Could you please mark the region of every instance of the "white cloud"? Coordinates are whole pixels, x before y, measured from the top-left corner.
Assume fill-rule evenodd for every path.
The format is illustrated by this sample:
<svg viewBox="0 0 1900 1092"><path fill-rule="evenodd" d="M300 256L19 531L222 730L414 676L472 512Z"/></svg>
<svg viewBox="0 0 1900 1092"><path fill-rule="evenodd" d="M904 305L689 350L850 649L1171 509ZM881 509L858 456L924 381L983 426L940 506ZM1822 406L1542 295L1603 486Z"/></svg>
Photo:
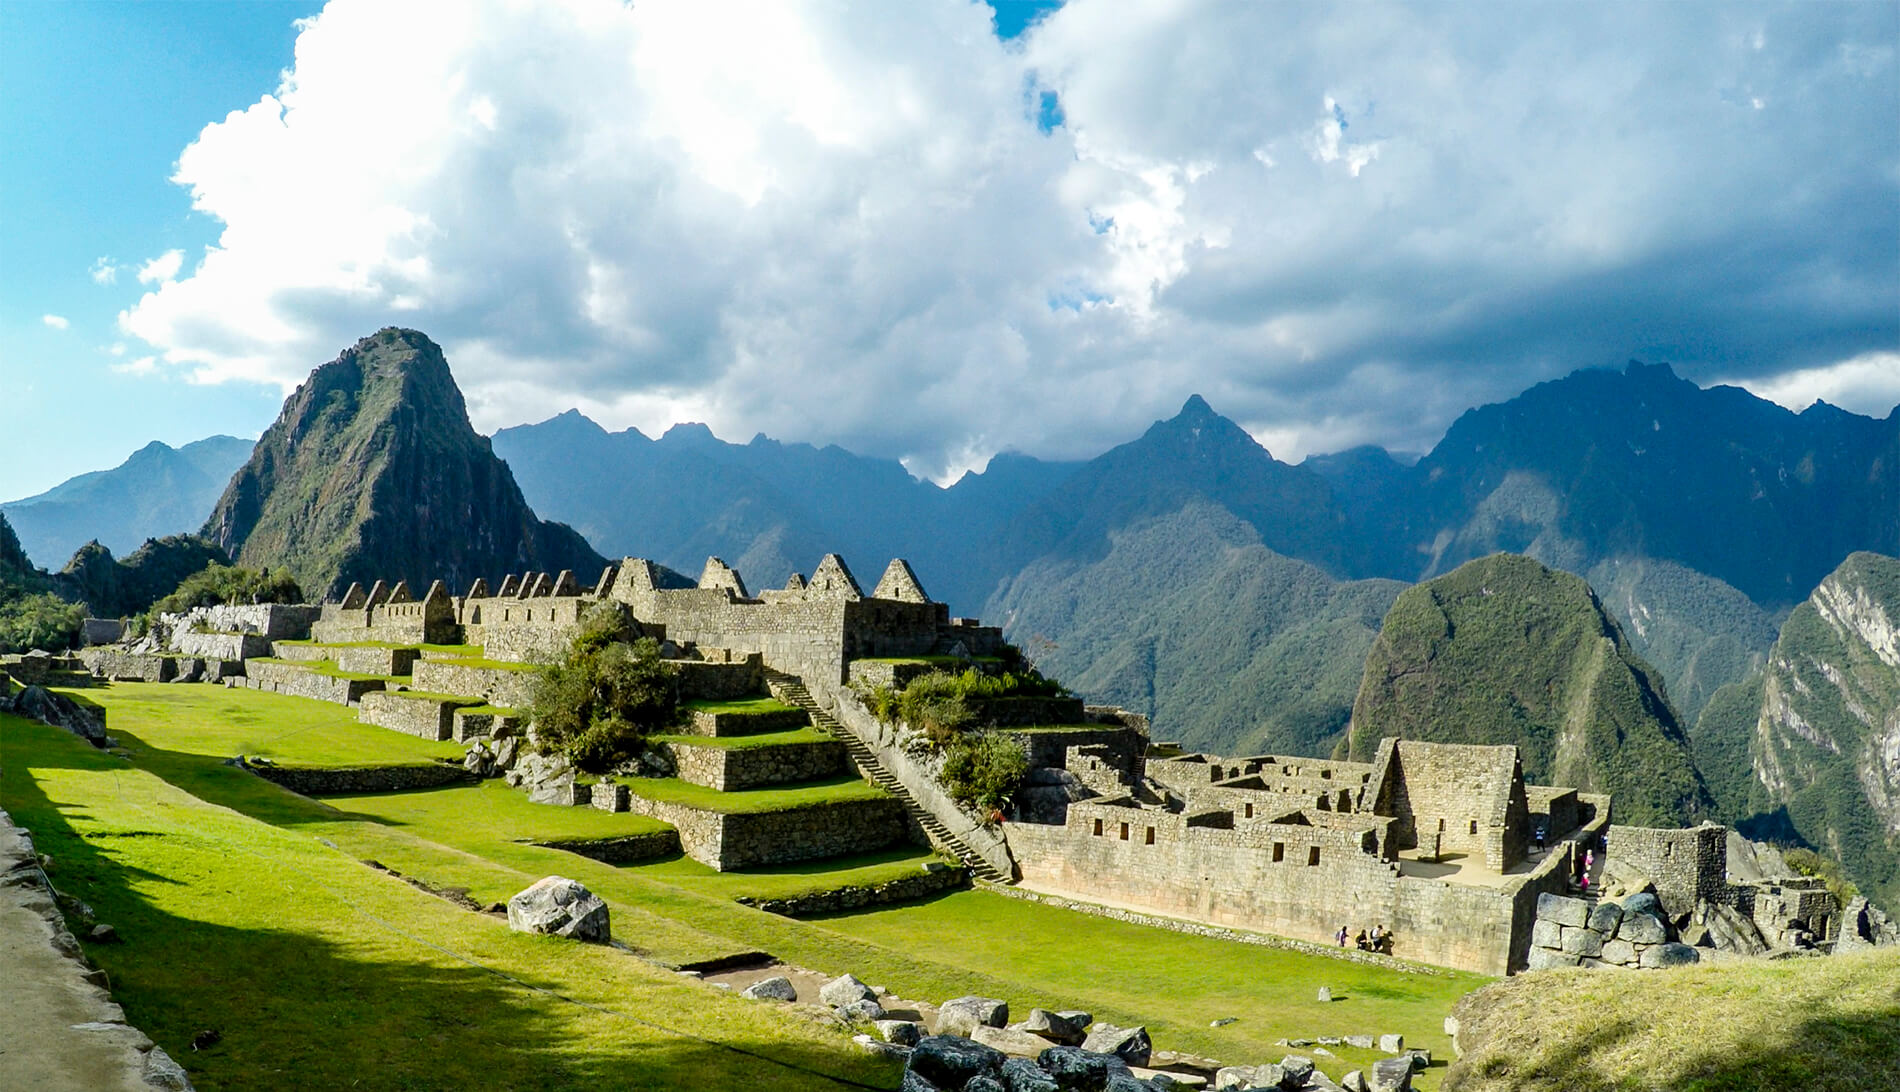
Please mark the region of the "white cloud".
<svg viewBox="0 0 1900 1092"><path fill-rule="evenodd" d="M120 316L122 329L203 382L245 377L291 385L360 336L395 321L443 341L480 427L496 428L578 405L608 426L655 430L689 413L733 437L759 430L903 457L921 474L942 474L1009 445L1052 456L1090 453L1199 391L1283 450L1315 450L1340 437L1421 449L1461 408L1579 365L1668 358L1686 374L1763 376L1895 347L1892 249L1861 245L1899 230L1900 142L1877 104L1900 95L1890 43L1900 22L1892 5L1365 6L1239 5L1206 0L1072 0L1008 46L994 40L986 7L964 0L865 5L483 0L439 6L336 0L303 26L283 85L205 129L179 157L175 179L224 232L191 272L175 250L140 270L151 290ZM1058 94L1063 124L1046 135L1035 124L1043 92Z"/></svg>
<svg viewBox="0 0 1900 1092"><path fill-rule="evenodd" d="M137 278L141 283L151 283L168 284L175 280L182 266L184 255L182 250L172 249L143 264L138 271Z"/></svg>
<svg viewBox="0 0 1900 1092"><path fill-rule="evenodd" d="M1740 382L1754 393L1796 411L1803 410L1818 400L1861 414L1884 418L1900 404L1900 353L1880 351L1868 353L1830 365L1798 370L1775 376Z"/></svg>
<svg viewBox="0 0 1900 1092"><path fill-rule="evenodd" d="M94 283L100 285L110 285L116 282L119 266L108 257L102 256L96 260L89 270L89 275Z"/></svg>
<svg viewBox="0 0 1900 1092"><path fill-rule="evenodd" d="M109 370L117 374L141 376L152 374L157 371L158 361L156 357L148 355L131 360L115 363L109 366Z"/></svg>
<svg viewBox="0 0 1900 1092"><path fill-rule="evenodd" d="M41 315L41 320L44 325L50 328L63 331L68 329L70 325L69 321L66 317L56 314L49 313Z"/></svg>

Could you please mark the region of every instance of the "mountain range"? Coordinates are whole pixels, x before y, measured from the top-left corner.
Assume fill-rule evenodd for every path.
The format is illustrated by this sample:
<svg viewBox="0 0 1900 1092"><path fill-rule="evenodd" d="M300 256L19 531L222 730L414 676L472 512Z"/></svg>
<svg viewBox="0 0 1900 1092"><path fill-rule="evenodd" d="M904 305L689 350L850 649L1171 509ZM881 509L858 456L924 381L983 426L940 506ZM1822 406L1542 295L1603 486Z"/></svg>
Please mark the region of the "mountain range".
<svg viewBox="0 0 1900 1092"><path fill-rule="evenodd" d="M0 510L11 523L29 557L41 568L57 568L89 541L96 540L116 554L128 555L148 540L198 528L234 473L251 454L254 442L228 436L215 436L174 448L154 440L112 469L81 474L37 495L0 504Z"/></svg>

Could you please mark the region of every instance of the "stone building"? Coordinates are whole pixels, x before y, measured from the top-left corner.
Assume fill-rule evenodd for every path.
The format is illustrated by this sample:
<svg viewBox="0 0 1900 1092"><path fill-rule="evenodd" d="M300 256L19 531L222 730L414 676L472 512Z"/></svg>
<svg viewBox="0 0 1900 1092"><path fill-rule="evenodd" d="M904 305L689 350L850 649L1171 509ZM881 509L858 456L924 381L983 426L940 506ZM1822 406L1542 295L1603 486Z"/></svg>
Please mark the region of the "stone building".
<svg viewBox="0 0 1900 1092"><path fill-rule="evenodd" d="M1538 895L1568 887L1580 849L1609 822L1609 798L1568 789L1526 786L1515 747L1466 746L1385 739L1370 764L1263 755L1234 759L1201 754L1154 757L1120 772L1119 793L1102 792L1097 768L1094 795L1071 803L1057 822L1007 824L1008 839L1027 885L1056 894L1111 902L1166 915L1331 944L1342 925L1351 933L1377 925L1393 932L1395 955L1497 975L1525 966ZM1076 753L1069 764L1100 766L1100 757ZM1533 849L1533 830L1547 828L1546 848Z"/></svg>

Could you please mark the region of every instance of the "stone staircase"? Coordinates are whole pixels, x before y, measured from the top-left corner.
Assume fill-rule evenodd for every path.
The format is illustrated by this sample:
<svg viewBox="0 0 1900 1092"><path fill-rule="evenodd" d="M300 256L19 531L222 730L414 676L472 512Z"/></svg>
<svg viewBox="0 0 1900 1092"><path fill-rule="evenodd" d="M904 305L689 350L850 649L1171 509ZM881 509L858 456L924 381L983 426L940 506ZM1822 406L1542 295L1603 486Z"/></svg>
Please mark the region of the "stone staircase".
<svg viewBox="0 0 1900 1092"><path fill-rule="evenodd" d="M968 868L974 880L992 884L1009 884L1013 879L1003 874L953 833L928 809L922 806L897 777L890 773L869 747L821 706L798 676L766 668L765 675L770 689L777 698L805 710L815 727L841 741L859 773L884 789L900 802L910 816L924 832L933 848L947 852Z"/></svg>

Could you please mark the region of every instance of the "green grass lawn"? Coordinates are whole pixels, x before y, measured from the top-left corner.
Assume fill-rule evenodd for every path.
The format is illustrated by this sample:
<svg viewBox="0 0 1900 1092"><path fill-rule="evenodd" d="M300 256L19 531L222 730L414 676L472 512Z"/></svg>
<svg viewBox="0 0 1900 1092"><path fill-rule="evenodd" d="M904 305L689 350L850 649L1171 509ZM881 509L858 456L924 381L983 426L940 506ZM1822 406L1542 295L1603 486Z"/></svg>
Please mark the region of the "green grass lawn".
<svg viewBox="0 0 1900 1092"><path fill-rule="evenodd" d="M578 879L610 903L617 936L657 960L677 964L755 950L832 974L848 971L910 997L936 1001L971 993L1008 998L1019 1014L1032 1006L1085 1008L1114 1023L1146 1022L1160 1048L1194 1050L1238 1064L1278 1060L1280 1037L1397 1032L1443 1056L1442 1020L1455 998L1486 980L1472 975L1419 976L1302 953L1234 944L1102 919L982 892L957 892L925 903L804 922L777 917L733 903L735 894L771 896L893 877L922 864L924 853L909 847L845 860L723 875L684 859L617 867L517 840L586 837L640 829L641 817L533 804L499 784L311 801L220 762L236 751L363 765L369 749L460 750L359 724L337 705L250 691L186 685L120 684L93 690L131 759L107 756L54 729L0 719L0 803L37 833L62 882L128 935L126 945L96 949L132 1019L182 1060L205 1089L268 1087L286 1080L329 1089L373 1074L377 1088L523 1087L535 1082L605 1087L820 1087L723 1047L681 1041L495 978L493 971L628 1015L694 1030L709 1039L891 1086L895 1082L828 1031L808 1037L794 1016L715 998L622 954L528 939L360 865L365 858L490 904L551 873ZM184 1049L190 1034L220 1026L226 1042L200 1055ZM1343 1050L1320 1066L1336 1079L1363 1060ZM1434 1067L1416 1086L1434 1090L1443 1067ZM1317 1005L1319 984L1342 1000Z"/></svg>
<svg viewBox="0 0 1900 1092"><path fill-rule="evenodd" d="M753 1003L698 985L618 950L511 933L500 919L465 911L362 864L303 827L276 825L208 802L153 768L97 751L65 732L0 714L0 801L52 859L51 878L115 926L123 943L88 948L108 974L128 1018L185 1065L203 1092L274 1087L416 1089L567 1087L665 1089L756 1088L837 1089L830 1075L884 1087L895 1086L895 1066L865 1058L840 1031L790 1007ZM193 1035L206 1027L220 1030L221 1042L201 1052L188 1048ZM620 920L617 932L638 944L640 922Z"/></svg>
<svg viewBox="0 0 1900 1092"><path fill-rule="evenodd" d="M411 689L392 690L385 690L386 694L399 698L452 704L462 708L472 708L482 705L482 699L461 695L456 695L439 692L423 691Z"/></svg>
<svg viewBox="0 0 1900 1092"><path fill-rule="evenodd" d="M522 672L532 672L538 670L541 665L536 664L497 660L485 657L479 654L473 655L452 654L448 655L433 655L425 657L428 661L474 668Z"/></svg>
<svg viewBox="0 0 1900 1092"><path fill-rule="evenodd" d="M714 701L696 700L683 703L683 708L689 713L703 712L713 714L776 714L796 711L796 707L768 696L727 701Z"/></svg>
<svg viewBox="0 0 1900 1092"><path fill-rule="evenodd" d="M108 709L108 729L136 753L150 740L162 740L164 748L220 761L239 754L267 757L283 766L342 767L413 764L443 758L459 758L464 752L463 744L431 741L357 721L356 710L330 702L259 691L187 684L115 683L109 687L59 692L77 698L83 695Z"/></svg>
<svg viewBox="0 0 1900 1092"><path fill-rule="evenodd" d="M658 802L680 804L726 814L746 814L789 810L813 805L882 798L888 795L880 788L853 775L780 787L725 792L688 783L675 778L619 778L635 794Z"/></svg>
<svg viewBox="0 0 1900 1092"><path fill-rule="evenodd" d="M346 672L341 670L333 660L296 661L270 657L254 657L249 662L279 664L298 668L316 674L328 677L356 681L405 679L410 676L389 676Z"/></svg>
<svg viewBox="0 0 1900 1092"><path fill-rule="evenodd" d="M796 729L750 735L716 737L692 735L663 735L653 737L653 741L729 749L745 749L796 744L835 742L836 737L815 728L805 727Z"/></svg>

